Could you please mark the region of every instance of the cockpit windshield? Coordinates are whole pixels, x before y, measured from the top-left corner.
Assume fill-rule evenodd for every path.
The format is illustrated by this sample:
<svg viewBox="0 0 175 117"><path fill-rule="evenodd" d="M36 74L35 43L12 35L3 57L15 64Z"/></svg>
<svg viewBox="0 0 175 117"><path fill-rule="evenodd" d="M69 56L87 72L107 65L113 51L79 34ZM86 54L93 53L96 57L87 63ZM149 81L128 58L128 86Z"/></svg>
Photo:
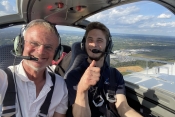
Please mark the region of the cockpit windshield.
<svg viewBox="0 0 175 117"><path fill-rule="evenodd" d="M114 67L120 71L123 75L125 80L131 82L150 88L159 87L175 93L174 88L171 88L175 85L168 85L174 83L175 73L175 15L172 13L174 12L171 7L165 7L155 0L155 2L138 0L139 1L133 0L119 0L121 4L114 6L108 7L114 3L109 4L104 1L106 0L95 0L92 2L81 0L82 6L78 2L78 7L76 2L70 3L65 0L61 1L66 5L64 6L59 6L57 2L53 1L31 0L0 0L0 46L4 45L13 44L13 40L16 36L20 34L22 24L25 24L31 20L39 18L42 18L57 25L58 32L59 32L62 39L60 43L70 46L77 41L81 41L84 35L85 30L84 30L88 23L83 21L87 20L90 21L97 21L102 23L106 25L109 29L112 37L113 43L113 54L110 55L110 65ZM174 0L172 0L172 6L175 6ZM168 84L165 88L163 84ZM133 3L126 3L130 1ZM117 0L112 0L113 2Z"/></svg>

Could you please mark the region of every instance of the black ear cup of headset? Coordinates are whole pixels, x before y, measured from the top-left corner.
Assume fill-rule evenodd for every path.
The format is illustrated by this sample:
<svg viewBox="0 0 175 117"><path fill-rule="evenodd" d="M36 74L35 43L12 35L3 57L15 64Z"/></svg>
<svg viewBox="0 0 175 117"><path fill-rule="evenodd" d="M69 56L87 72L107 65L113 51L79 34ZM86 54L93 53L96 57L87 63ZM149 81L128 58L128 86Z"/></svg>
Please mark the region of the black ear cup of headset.
<svg viewBox="0 0 175 117"><path fill-rule="evenodd" d="M110 35L109 39L105 52L109 53L110 54L112 50L113 46L113 44L111 36Z"/></svg>
<svg viewBox="0 0 175 117"><path fill-rule="evenodd" d="M85 40L86 42L85 36L84 36L81 43L81 48L84 52L85 50Z"/></svg>
<svg viewBox="0 0 175 117"><path fill-rule="evenodd" d="M14 54L14 55L21 56L22 56L24 47L24 41L23 32L26 30L24 29L28 26L24 27L24 28L21 32L21 34L14 38L14 50L12 50ZM51 24L53 27L59 39L59 45L55 52L53 60L57 61L61 56L63 51L63 47L61 45L61 39L57 30L55 26Z"/></svg>
<svg viewBox="0 0 175 117"><path fill-rule="evenodd" d="M60 40L59 45L55 52L53 60L56 61L61 57L63 50L64 50L62 45L61 44L61 39L60 37L59 42Z"/></svg>

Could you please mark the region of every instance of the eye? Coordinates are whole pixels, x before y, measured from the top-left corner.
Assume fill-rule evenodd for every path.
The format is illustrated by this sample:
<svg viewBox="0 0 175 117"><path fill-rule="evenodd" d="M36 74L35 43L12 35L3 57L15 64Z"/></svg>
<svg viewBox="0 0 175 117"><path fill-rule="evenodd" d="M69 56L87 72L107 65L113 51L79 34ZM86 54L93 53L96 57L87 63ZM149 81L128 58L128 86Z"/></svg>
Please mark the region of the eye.
<svg viewBox="0 0 175 117"><path fill-rule="evenodd" d="M46 45L45 44L45 49L49 51L52 51L53 50L52 46Z"/></svg>
<svg viewBox="0 0 175 117"><path fill-rule="evenodd" d="M101 40L98 40L96 41L100 43L104 41L100 39Z"/></svg>
<svg viewBox="0 0 175 117"><path fill-rule="evenodd" d="M34 47L38 47L40 45L36 42L30 42L30 45Z"/></svg>
<svg viewBox="0 0 175 117"><path fill-rule="evenodd" d="M92 41L93 43L93 39L92 38L88 38L87 42L91 43Z"/></svg>

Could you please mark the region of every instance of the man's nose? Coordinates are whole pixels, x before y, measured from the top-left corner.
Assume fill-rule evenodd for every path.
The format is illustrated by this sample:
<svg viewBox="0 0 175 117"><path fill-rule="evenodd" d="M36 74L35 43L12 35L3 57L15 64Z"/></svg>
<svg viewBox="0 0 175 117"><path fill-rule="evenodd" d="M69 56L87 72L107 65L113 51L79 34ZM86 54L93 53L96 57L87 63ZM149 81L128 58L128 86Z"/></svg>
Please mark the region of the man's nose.
<svg viewBox="0 0 175 117"><path fill-rule="evenodd" d="M42 53L46 50L45 49L44 45L40 45L37 49L38 53Z"/></svg>
<svg viewBox="0 0 175 117"><path fill-rule="evenodd" d="M97 43L96 42L92 42L91 41L90 46L96 47L97 45Z"/></svg>

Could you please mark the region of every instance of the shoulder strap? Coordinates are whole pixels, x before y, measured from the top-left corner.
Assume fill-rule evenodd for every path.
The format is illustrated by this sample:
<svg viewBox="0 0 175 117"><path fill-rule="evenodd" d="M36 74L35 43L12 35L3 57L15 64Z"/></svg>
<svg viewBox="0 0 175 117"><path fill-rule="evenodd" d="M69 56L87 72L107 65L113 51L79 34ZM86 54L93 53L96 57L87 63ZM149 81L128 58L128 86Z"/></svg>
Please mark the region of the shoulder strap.
<svg viewBox="0 0 175 117"><path fill-rule="evenodd" d="M110 84L107 90L107 93L106 98L108 101L108 102L107 117L120 117L117 110L115 106L115 102L117 101L115 98L116 91L118 87L118 81L117 79L118 75L116 71L118 71L114 68L110 67L110 71L109 84Z"/></svg>
<svg viewBox="0 0 175 117"><path fill-rule="evenodd" d="M15 114L16 110L15 106L16 98L15 84L14 83L13 75L10 69L8 68L4 69L5 73L6 71L8 81L8 85L4 99L2 104L3 106L2 116L11 116Z"/></svg>
<svg viewBox="0 0 175 117"><path fill-rule="evenodd" d="M117 73L115 68L109 67L109 74L110 72L109 76L110 74L109 79L109 84L107 86L106 92L107 91L105 96L107 97L103 99L105 99L105 104L103 104L100 108L99 106L99 111L103 113L106 117L120 117L117 110L115 106L116 99L115 98L116 91L118 86L116 85L118 84L117 81Z"/></svg>
<svg viewBox="0 0 175 117"><path fill-rule="evenodd" d="M51 85L51 89L47 95L47 96L43 104L40 109L39 117L46 117L48 113L49 108L51 101L51 99L52 97L55 84L55 74L50 72L49 73L52 79L53 85L52 87Z"/></svg>
<svg viewBox="0 0 175 117"><path fill-rule="evenodd" d="M116 86L116 76L115 78L116 74L116 69L111 67L110 68L110 76L109 81L110 85L115 86Z"/></svg>
<svg viewBox="0 0 175 117"><path fill-rule="evenodd" d="M2 105L3 103L3 106L2 117L5 116L12 116L13 114L13 117L15 117L16 107L15 109L16 95L15 86L12 72L11 71L9 68L4 69L5 73L6 71L8 81L8 85L4 99ZM50 72L49 73L52 79L53 85L51 88L51 89L48 94L42 106L41 105L39 116L42 117L48 114L48 110L50 105L53 92L55 84L55 74Z"/></svg>
<svg viewBox="0 0 175 117"><path fill-rule="evenodd" d="M109 82L110 86L109 84L106 95L107 100L111 103L117 102L116 101L115 96L117 87L116 84L117 84L116 81L116 72L115 68L110 67L110 73Z"/></svg>

